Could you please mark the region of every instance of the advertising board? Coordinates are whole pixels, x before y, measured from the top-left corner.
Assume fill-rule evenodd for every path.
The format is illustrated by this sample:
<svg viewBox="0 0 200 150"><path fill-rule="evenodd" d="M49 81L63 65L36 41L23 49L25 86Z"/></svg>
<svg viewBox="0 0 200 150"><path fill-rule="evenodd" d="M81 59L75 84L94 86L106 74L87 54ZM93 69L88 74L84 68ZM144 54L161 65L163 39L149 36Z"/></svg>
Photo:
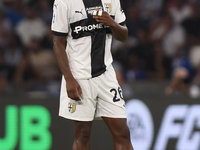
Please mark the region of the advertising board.
<svg viewBox="0 0 200 150"><path fill-rule="evenodd" d="M151 96L146 98L144 97L140 99L131 99L126 102L127 114L128 118L127 123L130 129L131 135L131 140L135 150L200 150L200 105L197 100L190 101L186 98L181 98L180 100L168 99L168 101L159 97L155 97ZM72 146L74 137L73 132L73 122L60 117L58 117L58 110L59 102L58 98L32 99L25 97L5 97L0 99L0 150L63 150L65 149L70 150ZM103 121L95 121L92 128L91 149L94 150L109 150L113 149L112 138L108 129Z"/></svg>

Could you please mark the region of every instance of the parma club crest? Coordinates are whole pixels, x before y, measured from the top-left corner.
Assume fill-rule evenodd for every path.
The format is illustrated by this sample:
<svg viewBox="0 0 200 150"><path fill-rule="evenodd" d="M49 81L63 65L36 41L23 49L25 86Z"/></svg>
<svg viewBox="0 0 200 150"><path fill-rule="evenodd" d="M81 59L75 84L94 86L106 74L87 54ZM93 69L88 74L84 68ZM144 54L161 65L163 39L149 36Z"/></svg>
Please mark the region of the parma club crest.
<svg viewBox="0 0 200 150"><path fill-rule="evenodd" d="M110 13L112 9L111 4L112 3L105 3L105 6L106 12Z"/></svg>
<svg viewBox="0 0 200 150"><path fill-rule="evenodd" d="M74 103L70 103L69 102L68 107L70 113L74 113L76 109L76 104Z"/></svg>

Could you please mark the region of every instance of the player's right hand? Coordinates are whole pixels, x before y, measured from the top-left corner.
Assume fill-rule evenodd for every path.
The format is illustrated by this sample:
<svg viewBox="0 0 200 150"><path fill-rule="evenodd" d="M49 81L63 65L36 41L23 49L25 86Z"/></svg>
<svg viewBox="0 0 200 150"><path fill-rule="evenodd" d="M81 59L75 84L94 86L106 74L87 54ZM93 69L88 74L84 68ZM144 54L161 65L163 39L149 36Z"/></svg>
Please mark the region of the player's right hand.
<svg viewBox="0 0 200 150"><path fill-rule="evenodd" d="M71 79L66 80L66 85L68 97L72 99L77 101L81 100L82 94L81 88L77 81L73 78L69 78Z"/></svg>

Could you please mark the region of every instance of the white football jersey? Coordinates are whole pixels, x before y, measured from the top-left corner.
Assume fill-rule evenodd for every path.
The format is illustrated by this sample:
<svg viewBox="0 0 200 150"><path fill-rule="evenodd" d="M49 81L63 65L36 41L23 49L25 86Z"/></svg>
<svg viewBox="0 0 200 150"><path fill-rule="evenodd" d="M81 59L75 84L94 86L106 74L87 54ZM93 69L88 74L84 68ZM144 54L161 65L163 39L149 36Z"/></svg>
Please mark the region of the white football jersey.
<svg viewBox="0 0 200 150"><path fill-rule="evenodd" d="M54 35L61 36L66 36L67 44L66 48L66 52L68 57L70 69L75 79L87 79L101 75L112 63L111 48L112 34L110 28L101 23L96 22L96 21L91 14L97 7L100 10L106 11L118 24L125 25L125 16L120 4L120 0L55 0L53 8L52 31Z"/></svg>

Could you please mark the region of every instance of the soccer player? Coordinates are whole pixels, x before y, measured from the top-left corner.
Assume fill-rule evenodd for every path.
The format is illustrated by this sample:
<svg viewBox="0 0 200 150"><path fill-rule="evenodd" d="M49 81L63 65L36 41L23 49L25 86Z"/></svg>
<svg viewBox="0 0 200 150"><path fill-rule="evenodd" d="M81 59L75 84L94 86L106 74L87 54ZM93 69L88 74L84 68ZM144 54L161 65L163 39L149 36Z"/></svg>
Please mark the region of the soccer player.
<svg viewBox="0 0 200 150"><path fill-rule="evenodd" d="M119 0L55 0L53 9L52 30L53 34L54 50L57 62L63 74L61 89L59 115L61 116L75 121L75 137L73 145L73 150L89 150L89 143L92 123L94 119L101 118L104 120L111 132L113 139L115 150L133 150L130 140L130 133L126 121L125 101L123 100L122 91L117 81L115 72L111 64L112 62L112 58L110 50L112 37L120 41L126 41L128 34L128 30L125 24L125 16L120 4Z"/></svg>

